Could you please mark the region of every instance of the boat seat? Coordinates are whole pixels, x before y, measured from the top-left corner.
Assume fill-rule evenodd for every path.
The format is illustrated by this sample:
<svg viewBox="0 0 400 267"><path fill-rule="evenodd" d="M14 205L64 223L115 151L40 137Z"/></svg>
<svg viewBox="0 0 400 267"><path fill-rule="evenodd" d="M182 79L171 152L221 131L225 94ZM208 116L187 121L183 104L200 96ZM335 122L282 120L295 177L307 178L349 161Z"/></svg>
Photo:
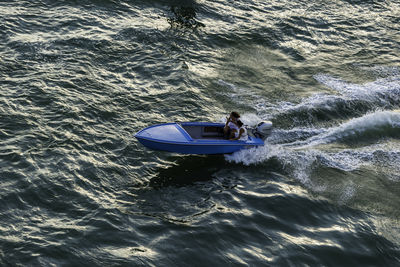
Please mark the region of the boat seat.
<svg viewBox="0 0 400 267"><path fill-rule="evenodd" d="M223 129L222 127L208 126L206 126L201 128L201 133L202 137L222 137L224 136Z"/></svg>

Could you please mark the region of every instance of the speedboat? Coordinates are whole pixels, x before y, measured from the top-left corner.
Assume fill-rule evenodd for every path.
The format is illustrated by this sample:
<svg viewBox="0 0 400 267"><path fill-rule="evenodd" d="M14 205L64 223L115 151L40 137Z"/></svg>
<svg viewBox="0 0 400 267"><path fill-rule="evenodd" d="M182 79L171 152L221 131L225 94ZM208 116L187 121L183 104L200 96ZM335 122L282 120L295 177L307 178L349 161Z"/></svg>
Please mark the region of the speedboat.
<svg viewBox="0 0 400 267"><path fill-rule="evenodd" d="M154 125L146 128L136 133L135 136L139 141L144 146L154 150L159 150L185 154L229 154L243 149L260 146L264 145L264 138L268 135L272 128L272 122L261 122L254 131L248 131L248 140L244 141L240 140L231 140L225 139L223 129L225 124L221 123L203 122L183 122L181 123L170 123Z"/></svg>

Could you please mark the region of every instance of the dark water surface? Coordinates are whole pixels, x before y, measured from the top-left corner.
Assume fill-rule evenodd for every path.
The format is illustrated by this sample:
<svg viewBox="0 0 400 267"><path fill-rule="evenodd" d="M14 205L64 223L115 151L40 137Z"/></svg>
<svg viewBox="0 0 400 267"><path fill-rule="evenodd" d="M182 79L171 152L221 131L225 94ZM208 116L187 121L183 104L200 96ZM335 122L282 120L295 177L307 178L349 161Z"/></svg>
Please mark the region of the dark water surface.
<svg viewBox="0 0 400 267"><path fill-rule="evenodd" d="M0 266L141 266L237 266L400 266L400 17L399 1L136 1L0 1ZM232 110L240 111L245 123L252 126L265 119L272 120L276 127L264 147L224 156L193 156L151 151L138 144L132 135L144 127L157 123L176 121L220 121Z"/></svg>

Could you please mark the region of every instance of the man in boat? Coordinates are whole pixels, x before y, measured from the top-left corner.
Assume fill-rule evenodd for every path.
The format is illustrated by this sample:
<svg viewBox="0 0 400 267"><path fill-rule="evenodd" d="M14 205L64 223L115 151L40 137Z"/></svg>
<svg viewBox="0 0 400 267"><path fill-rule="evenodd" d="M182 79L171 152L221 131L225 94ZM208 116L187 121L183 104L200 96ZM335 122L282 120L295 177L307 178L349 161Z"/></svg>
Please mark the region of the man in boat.
<svg viewBox="0 0 400 267"><path fill-rule="evenodd" d="M226 139L229 139L234 137L234 130L239 131L239 128L237 124L237 121L240 117L239 113L234 111L232 112L231 112L229 117L227 117L227 119L226 123L224 127L224 135Z"/></svg>

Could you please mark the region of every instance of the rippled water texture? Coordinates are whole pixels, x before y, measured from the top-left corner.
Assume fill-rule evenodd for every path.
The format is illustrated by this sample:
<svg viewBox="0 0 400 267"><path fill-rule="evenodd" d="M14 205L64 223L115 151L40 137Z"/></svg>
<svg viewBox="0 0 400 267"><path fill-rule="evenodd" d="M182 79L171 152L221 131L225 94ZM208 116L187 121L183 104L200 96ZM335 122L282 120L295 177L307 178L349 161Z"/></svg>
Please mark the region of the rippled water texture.
<svg viewBox="0 0 400 267"><path fill-rule="evenodd" d="M400 3L396 1L150 1L21 1L0 1L0 185L0 266L104 266L108 265L145 266L212 266L216 265L285 266L400 266L399 196L400 192ZM140 145L133 137L134 133L151 124L178 121L220 121L232 110L239 110L245 123L251 126L262 120L271 120L276 126L263 147L223 156L193 156L151 151Z"/></svg>

